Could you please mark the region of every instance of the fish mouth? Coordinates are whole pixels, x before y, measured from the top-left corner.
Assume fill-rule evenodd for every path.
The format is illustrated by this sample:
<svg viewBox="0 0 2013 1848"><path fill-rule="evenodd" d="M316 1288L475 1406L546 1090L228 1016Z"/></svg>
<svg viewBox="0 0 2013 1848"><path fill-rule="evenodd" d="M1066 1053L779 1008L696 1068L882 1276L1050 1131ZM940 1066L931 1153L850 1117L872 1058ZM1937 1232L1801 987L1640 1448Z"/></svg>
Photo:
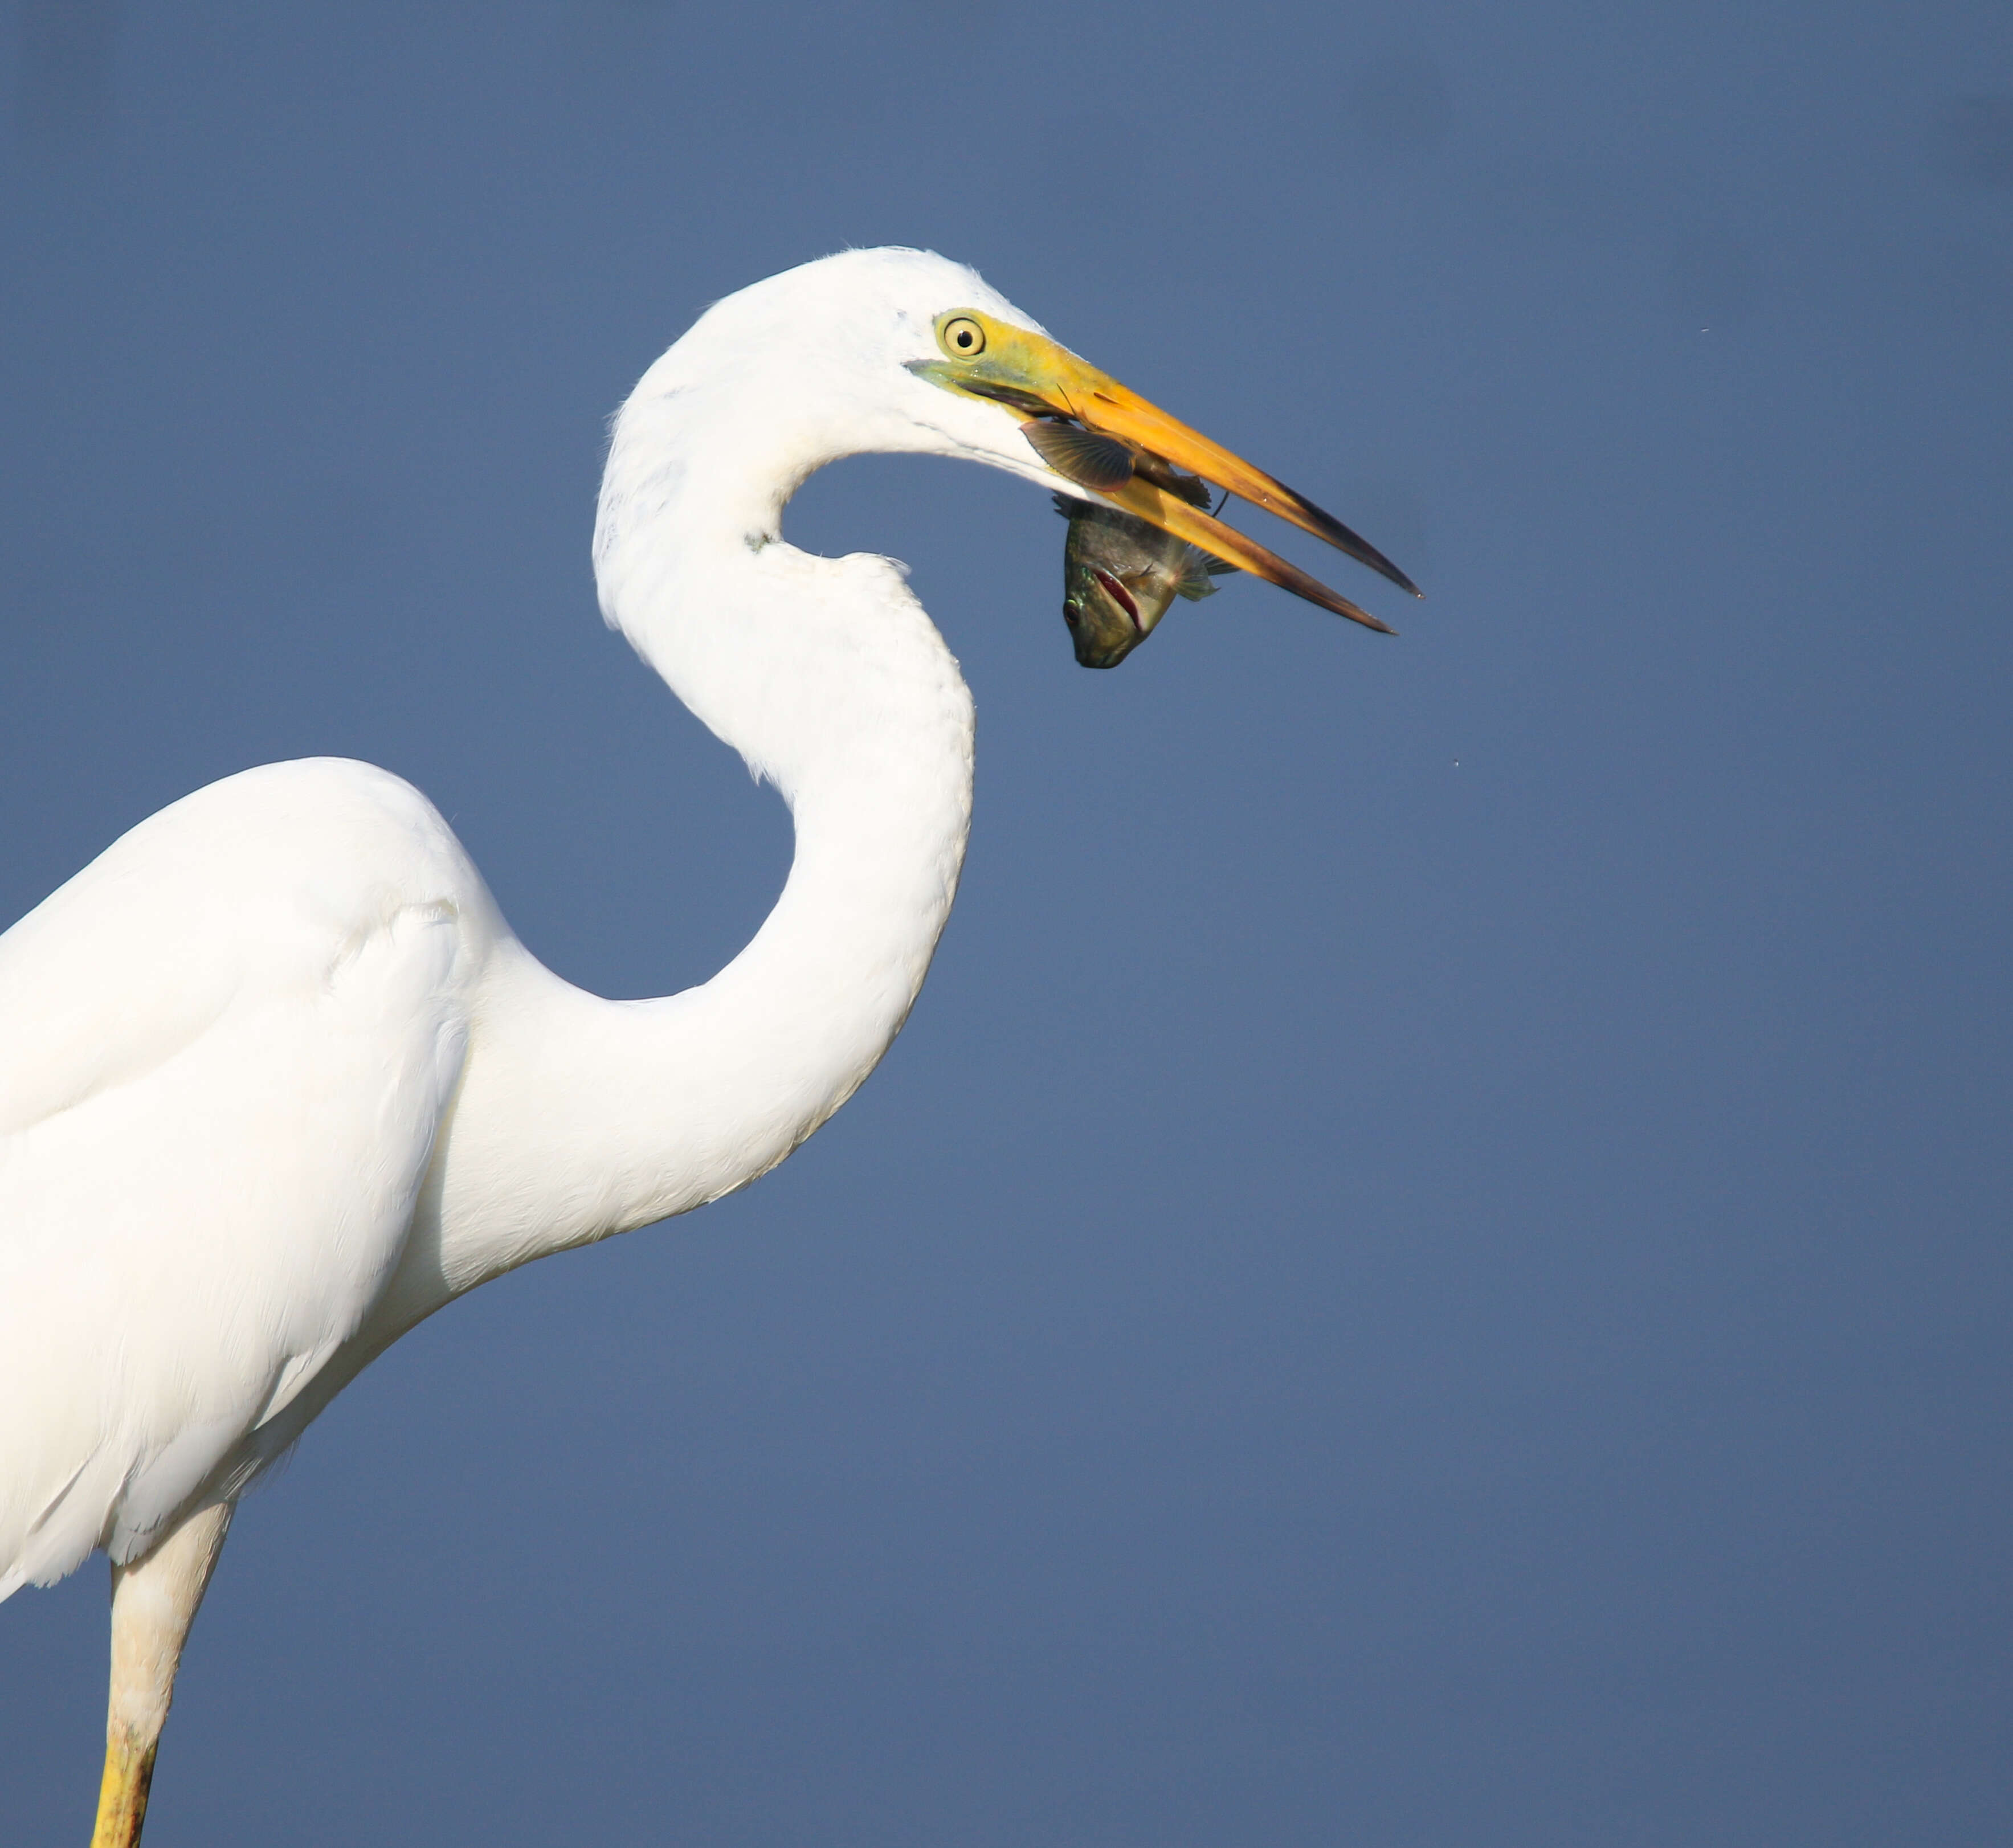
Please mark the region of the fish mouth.
<svg viewBox="0 0 2013 1848"><path fill-rule="evenodd" d="M1135 632L1142 637L1146 632L1137 603L1121 580L1103 568L1092 567L1092 575L1107 594L1125 613Z"/></svg>
<svg viewBox="0 0 2013 1848"><path fill-rule="evenodd" d="M1193 503L1190 477L1200 477L1323 540L1415 597L1422 594L1407 575L1367 541L1305 497L1167 413L1046 336L971 309L939 316L939 331L946 359L910 363L910 370L944 388L994 402L1016 416L1031 447L1051 470L1075 484L1085 496L1119 508L1225 562L1378 633L1394 633L1383 620ZM974 325L981 337L974 352L961 355L942 338L945 329Z"/></svg>

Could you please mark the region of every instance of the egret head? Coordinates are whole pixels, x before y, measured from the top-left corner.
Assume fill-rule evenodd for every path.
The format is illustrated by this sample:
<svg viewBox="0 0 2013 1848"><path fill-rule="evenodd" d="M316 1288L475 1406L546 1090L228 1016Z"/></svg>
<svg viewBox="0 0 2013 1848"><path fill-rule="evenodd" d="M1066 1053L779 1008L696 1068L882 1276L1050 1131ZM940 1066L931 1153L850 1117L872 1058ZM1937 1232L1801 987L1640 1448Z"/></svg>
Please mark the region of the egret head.
<svg viewBox="0 0 2013 1848"><path fill-rule="evenodd" d="M713 470L763 482L771 518L811 471L845 455L872 452L929 453L985 463L1065 496L1121 509L1229 563L1376 630L1384 623L1204 510L1198 477L1301 527L1417 595L1406 575L1332 516L1067 349L968 268L928 252L884 248L844 252L774 277L717 302L647 373L622 416L676 423L704 416Z"/></svg>

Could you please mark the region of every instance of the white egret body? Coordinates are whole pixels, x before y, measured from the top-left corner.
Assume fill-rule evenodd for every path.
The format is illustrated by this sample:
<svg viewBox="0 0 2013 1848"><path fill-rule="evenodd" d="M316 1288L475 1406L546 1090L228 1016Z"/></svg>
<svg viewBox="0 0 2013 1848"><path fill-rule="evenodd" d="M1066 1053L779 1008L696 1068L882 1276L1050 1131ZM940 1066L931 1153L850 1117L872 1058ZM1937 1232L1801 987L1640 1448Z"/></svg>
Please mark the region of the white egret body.
<svg viewBox="0 0 2013 1848"><path fill-rule="evenodd" d="M748 1183L779 1161L847 1099L886 1049L915 999L955 893L971 814L973 707L955 661L890 560L809 556L781 541L781 507L814 469L849 452L906 450L981 461L1082 499L1021 434L1029 407L1137 442L1151 409L1067 353L964 267L914 251L860 251L804 266L720 302L648 371L615 424L594 552L603 612L697 715L781 791L795 818L796 852L783 895L752 942L711 981L662 1000L605 1002L554 977L518 944L462 846L427 799L386 771L333 759L268 765L211 785L146 820L0 938L0 1595L59 1578L101 1546L113 1561L113 1677L99 1843L136 1840L177 1659L238 1496L373 1356L460 1292L530 1260L687 1210ZM1310 525L1278 485L1155 412L1154 446ZM1288 567L1205 518L1212 551L1303 590ZM1110 498L1157 520L1143 479Z"/></svg>

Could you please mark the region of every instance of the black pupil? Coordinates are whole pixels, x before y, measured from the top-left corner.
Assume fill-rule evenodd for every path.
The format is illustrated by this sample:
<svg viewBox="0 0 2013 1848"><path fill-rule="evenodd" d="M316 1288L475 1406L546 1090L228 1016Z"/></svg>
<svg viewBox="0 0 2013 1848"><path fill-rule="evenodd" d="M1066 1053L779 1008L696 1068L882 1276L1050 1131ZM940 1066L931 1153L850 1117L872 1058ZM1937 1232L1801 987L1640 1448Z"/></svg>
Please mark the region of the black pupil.
<svg viewBox="0 0 2013 1848"><path fill-rule="evenodd" d="M972 335L970 329L960 329L956 334L956 341L960 347L968 349L972 343Z"/></svg>

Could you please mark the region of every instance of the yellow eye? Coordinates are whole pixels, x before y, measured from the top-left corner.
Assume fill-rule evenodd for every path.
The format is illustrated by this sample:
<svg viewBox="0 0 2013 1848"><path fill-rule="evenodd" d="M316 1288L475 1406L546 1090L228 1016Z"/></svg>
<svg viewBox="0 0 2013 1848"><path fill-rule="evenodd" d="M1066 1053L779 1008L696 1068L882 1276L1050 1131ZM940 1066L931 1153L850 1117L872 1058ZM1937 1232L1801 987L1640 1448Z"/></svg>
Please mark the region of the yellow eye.
<svg viewBox="0 0 2013 1848"><path fill-rule="evenodd" d="M971 358L983 352L986 344L985 331L978 321L968 315L953 316L942 325L939 332L939 343L945 352L953 358Z"/></svg>

